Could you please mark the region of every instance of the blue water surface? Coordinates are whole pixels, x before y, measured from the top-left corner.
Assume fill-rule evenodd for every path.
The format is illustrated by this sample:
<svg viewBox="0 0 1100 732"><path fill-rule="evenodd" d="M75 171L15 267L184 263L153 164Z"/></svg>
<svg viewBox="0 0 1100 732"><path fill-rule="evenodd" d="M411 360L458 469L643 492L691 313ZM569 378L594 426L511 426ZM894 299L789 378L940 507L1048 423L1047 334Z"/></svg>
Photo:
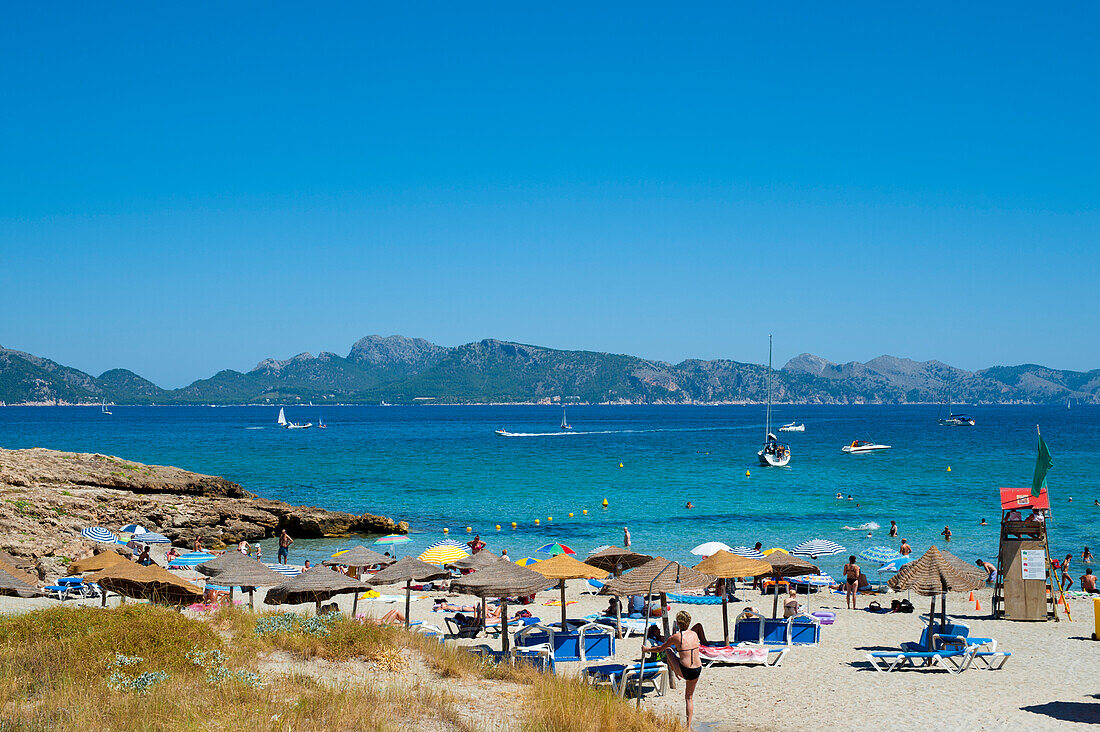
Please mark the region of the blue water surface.
<svg viewBox="0 0 1100 732"><path fill-rule="evenodd" d="M995 557L999 516L998 486L1030 486L1036 451L1036 424L1040 425L1056 462L1049 479L1053 504L1052 553L1079 555L1084 544L1096 546L1100 457L1100 407L987 406L969 408L977 427L938 427L936 406L777 406L777 424L794 419L807 424L805 433L782 433L794 456L787 468L760 468L755 457L763 436L762 406L579 406L568 409L573 432L559 431L560 408L541 406L287 407L291 421L325 421L328 429L286 430L276 427L276 407L113 407L110 417L95 407L0 407L0 447L39 447L106 454L225 476L261 496L334 509L382 514L410 522L413 541L400 550L415 553L444 534L465 540L467 526L516 559L551 541L563 542L582 554L600 545L622 543L622 528L629 525L635 549L695 563L689 549L705 541L787 547L816 536L839 542L854 554L871 545L898 545L886 535L891 519L918 552L935 543L969 560ZM345 539L297 543L294 555L316 560L347 543ZM852 456L840 448L855 439L871 439L894 446L883 453ZM847 555L820 560L823 569L836 575ZM949 545L939 535L946 524L954 534ZM500 428L527 436L501 437L493 433ZM875 523L874 531L844 529Z"/></svg>

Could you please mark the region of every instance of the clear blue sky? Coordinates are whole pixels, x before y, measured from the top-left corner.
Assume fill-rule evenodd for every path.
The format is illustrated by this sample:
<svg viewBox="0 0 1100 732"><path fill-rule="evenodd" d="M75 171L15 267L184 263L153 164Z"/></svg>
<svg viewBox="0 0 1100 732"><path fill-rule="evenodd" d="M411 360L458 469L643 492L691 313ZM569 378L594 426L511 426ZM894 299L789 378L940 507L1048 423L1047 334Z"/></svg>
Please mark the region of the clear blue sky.
<svg viewBox="0 0 1100 732"><path fill-rule="evenodd" d="M1100 367L1100 185L1097 5L1007 4L982 7L790 4L640 6L424 4L406 12L341 3L267 3L160 7L154 4L8 4L0 37L0 343L91 371L126 366L165 386L177 386L225 367L248 369L263 357L329 350L342 354L361 335L401 333L453 345L489 336L557 347L625 352L668 360L723 357L761 362L773 332L778 363L805 350L839 362L889 353L974 368L1031 361L1076 370Z"/></svg>

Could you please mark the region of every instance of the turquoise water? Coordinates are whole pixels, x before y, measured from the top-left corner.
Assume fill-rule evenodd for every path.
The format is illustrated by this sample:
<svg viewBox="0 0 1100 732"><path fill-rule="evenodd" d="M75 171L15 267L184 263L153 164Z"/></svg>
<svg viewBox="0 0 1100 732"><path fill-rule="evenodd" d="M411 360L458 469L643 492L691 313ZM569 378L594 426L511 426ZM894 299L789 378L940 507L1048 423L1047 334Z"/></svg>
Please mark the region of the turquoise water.
<svg viewBox="0 0 1100 732"><path fill-rule="evenodd" d="M977 407L969 410L979 424L973 428L939 427L936 406L814 406L777 408L777 424L794 419L806 423L806 433L782 433L794 456L788 468L758 468L755 455L762 439L762 406L590 406L569 408L574 433L559 432L560 408L528 406L456 407L289 407L287 417L294 421L325 421L329 429L289 431L275 427L277 409L260 407L115 407L112 416L101 415L98 407L0 407L0 447L39 447L111 454L146 463L169 464L226 477L265 497L356 512L368 511L410 521L413 541L400 551L415 552L444 535L465 539L466 525L515 559L550 541L560 541L583 553L599 545L622 543L622 526L630 526L635 549L688 561L690 548L705 541L788 547L815 536L835 540L855 554L872 544L898 545L886 535L892 519L918 553L931 544L945 545L938 533L948 524L954 535L948 549L968 560L996 554L999 486L1029 486L1035 458L1035 425L1040 423L1056 463L1049 478L1053 503L1052 552L1080 554L1083 544L1100 550L1097 533L1100 461L1100 407ZM296 544L296 559L320 558L346 542L329 540ZM894 446L884 453L851 456L839 448L860 437ZM835 576L847 555L819 560ZM872 533L843 529L870 523L882 526ZM498 437L499 428L532 436ZM993 526L978 526L984 516Z"/></svg>

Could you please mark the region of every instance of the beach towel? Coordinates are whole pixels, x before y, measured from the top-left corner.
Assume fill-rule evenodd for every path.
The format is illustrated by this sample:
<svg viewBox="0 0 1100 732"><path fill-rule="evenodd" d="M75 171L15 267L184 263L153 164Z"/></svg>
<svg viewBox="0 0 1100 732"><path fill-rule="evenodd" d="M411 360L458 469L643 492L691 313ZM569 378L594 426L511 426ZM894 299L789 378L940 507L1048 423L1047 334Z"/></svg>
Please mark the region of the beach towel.
<svg viewBox="0 0 1100 732"><path fill-rule="evenodd" d="M545 606L561 606L561 600L551 600L543 603L541 603ZM571 601L566 601L566 606L576 604L576 601L569 600Z"/></svg>

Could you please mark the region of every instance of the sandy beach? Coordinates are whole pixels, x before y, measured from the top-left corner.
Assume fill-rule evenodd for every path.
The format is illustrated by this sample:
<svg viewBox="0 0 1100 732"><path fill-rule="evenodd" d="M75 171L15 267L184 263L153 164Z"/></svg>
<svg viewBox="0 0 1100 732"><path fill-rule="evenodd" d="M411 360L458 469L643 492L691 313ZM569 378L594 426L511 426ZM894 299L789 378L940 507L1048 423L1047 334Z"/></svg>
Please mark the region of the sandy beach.
<svg viewBox="0 0 1100 732"><path fill-rule="evenodd" d="M1097 681L1100 642L1091 641L1094 619L1092 600L1070 600L1073 621L1027 623L990 620L987 614L992 593L988 590L975 593L984 610L976 612L966 593L952 593L947 602L948 616L970 625L972 635L996 638L999 650L1011 651L1013 657L998 671L971 669L958 676L939 670L912 669L886 674L875 672L865 659L867 652L896 649L901 641L919 639L927 598L912 596L916 611L911 614L881 614L845 609L843 595L814 593L811 608L836 611L836 623L822 627L820 646L792 648L778 669L755 665L717 666L704 669L696 693L695 730L781 729L808 724L855 730L918 727L933 721L945 729L971 730L1013 728L1044 729L1080 729L1100 722L1100 696ZM608 598L592 594L584 581L568 582L569 617L577 618L604 610ZM432 612L433 597L446 597L457 603L473 603L473 598L436 591L412 602L412 620L444 627L444 614ZM672 614L686 608L694 622L702 622L708 637L721 637L721 606L672 604ZM645 708L683 719L684 702L682 684L662 697L649 691L642 702ZM744 601L730 604L731 621L743 608L754 607L770 615L771 598L743 588L738 594ZM22 612L58 604L54 599L2 597L0 612ZM560 607L542 604L558 598L557 590L543 591L527 609L548 622L560 617ZM379 617L394 608L403 610L404 600L360 601L359 612ZM632 662L639 658L640 636L633 636L617 642L615 661ZM262 591L257 594L257 610L278 610L312 614L312 605L270 607L260 604ZM500 645L499 637L451 641L447 643ZM581 663L558 664L558 674L578 674ZM346 594L338 599L342 611L350 612L352 597ZM903 594L878 595L883 605ZM509 729L509 723L498 720L491 728ZM862 608L875 598L864 595L859 599ZM400 592L397 588L379 588L385 594ZM65 602L97 604L98 600Z"/></svg>

